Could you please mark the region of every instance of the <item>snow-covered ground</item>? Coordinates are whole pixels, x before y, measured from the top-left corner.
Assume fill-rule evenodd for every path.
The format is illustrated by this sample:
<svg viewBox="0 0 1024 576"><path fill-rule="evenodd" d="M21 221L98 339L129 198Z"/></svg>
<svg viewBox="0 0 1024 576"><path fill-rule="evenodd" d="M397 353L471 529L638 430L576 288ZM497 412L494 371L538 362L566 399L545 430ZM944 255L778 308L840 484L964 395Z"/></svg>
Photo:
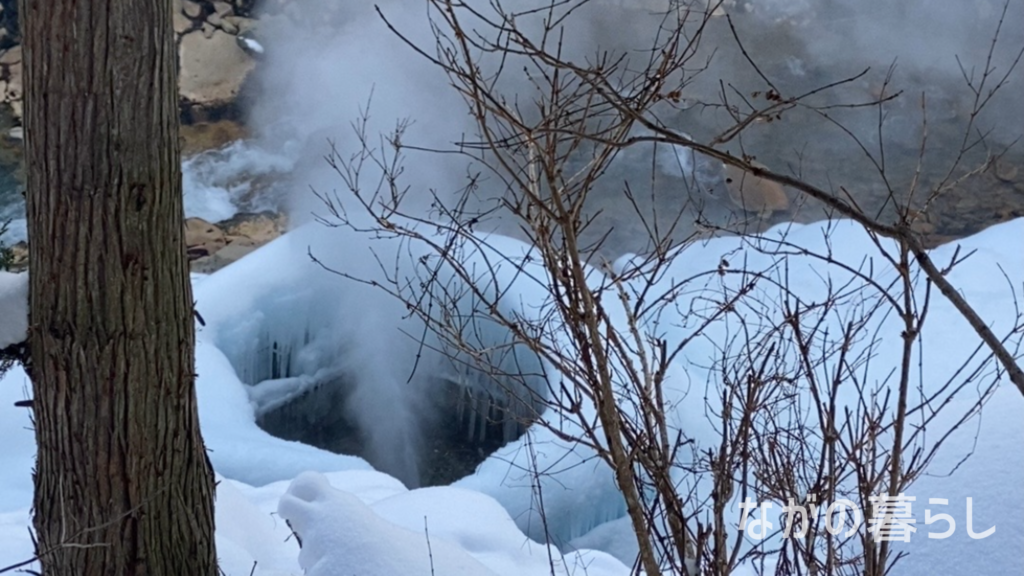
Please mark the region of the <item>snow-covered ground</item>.
<svg viewBox="0 0 1024 576"><path fill-rule="evenodd" d="M257 369L249 356L269 329L279 339L292 332L304 334L291 355L307 370L338 368L327 360L350 362L336 350L360 338L361 371L381 389L362 402L371 419L388 423L371 441L388 451L415 439L416 428L401 419L415 416L419 399L387 383L405 372L411 347L393 329L403 311L366 286L355 286L307 261L306 250L359 276L392 257L415 262L419 255L377 239L372 246L378 258L365 258L372 245L344 233L307 226L287 235L213 275L194 279L197 306L208 324L197 331L197 385L203 431L218 476L217 539L225 574L263 574L372 575L413 574L629 574L629 568L613 556L627 558L635 549L610 472L587 451L564 443L540 428L489 457L475 473L451 486L408 490L394 477L375 471L362 460L271 437L256 426L249 385ZM1024 478L1024 398L1008 382L995 392L980 416L961 428L913 490L917 529L894 573L912 575L1015 574L1024 572L1024 504L1012 491ZM29 534L34 446L27 411L12 404L26 397L29 384L21 369L13 369L0 384L0 568L32 557ZM949 277L1000 335L1016 318L1014 292L1024 285L1024 257L1018 247L1024 235L1024 219L1017 219L962 241L962 253L976 252ZM970 353L978 340L950 306L935 295L926 325L922 380L943 382ZM878 251L855 225L832 223L772 229L766 236L783 233L795 244L822 248L827 230L835 256L855 260ZM671 272L677 276L717 267L723 256L755 267L759 255L735 238L722 238L688 249ZM794 259L789 281L811 295L822 286L825 268ZM550 470L542 482L547 524L540 526L532 477L518 467L528 463ZM957 530L946 540L929 539L925 533L944 531L946 523L925 526L924 508L954 516ZM898 346L880 346L875 352L873 369L883 375L898 357ZM538 285L518 279L512 301L541 301ZM523 244L494 238L490 250L510 256L530 249ZM972 497L974 533L997 527L990 537L975 540L967 534L966 497ZM933 252L940 263L952 256L953 245ZM687 404L684 396L677 419L690 423ZM301 550L283 520L304 535ZM537 543L546 532L563 550ZM968 393L953 400L966 406L978 398ZM927 505L928 498L947 498L949 505ZM899 341L897 334L879 334L883 341ZM941 420L928 425L944 431ZM690 431L697 438L710 432Z"/></svg>

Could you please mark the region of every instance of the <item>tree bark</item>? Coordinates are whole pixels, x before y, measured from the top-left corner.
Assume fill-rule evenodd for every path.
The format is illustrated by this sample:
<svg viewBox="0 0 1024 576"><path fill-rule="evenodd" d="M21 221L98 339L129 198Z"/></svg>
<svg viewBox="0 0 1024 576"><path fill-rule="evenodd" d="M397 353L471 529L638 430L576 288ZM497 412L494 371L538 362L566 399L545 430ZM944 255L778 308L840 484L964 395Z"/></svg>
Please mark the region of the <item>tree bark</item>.
<svg viewBox="0 0 1024 576"><path fill-rule="evenodd" d="M21 7L24 59L28 232L31 255L30 306L35 422L38 454L35 478L35 526L45 575L81 574L216 575L213 505L214 482L200 433L194 386L194 340L191 291L184 245L178 116L177 56L171 20L171 0L23 0Z"/></svg>

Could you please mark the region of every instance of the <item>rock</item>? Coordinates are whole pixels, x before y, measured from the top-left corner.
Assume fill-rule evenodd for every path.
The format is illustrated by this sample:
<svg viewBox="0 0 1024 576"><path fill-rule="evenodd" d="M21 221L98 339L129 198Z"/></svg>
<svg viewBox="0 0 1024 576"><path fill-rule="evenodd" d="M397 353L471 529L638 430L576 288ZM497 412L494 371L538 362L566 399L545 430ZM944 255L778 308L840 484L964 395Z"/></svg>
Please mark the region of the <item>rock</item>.
<svg viewBox="0 0 1024 576"><path fill-rule="evenodd" d="M182 0L184 14L192 19L198 19L202 14L203 10L202 5L191 0Z"/></svg>
<svg viewBox="0 0 1024 576"><path fill-rule="evenodd" d="M267 212L265 213L241 213L227 220L215 224L196 218L186 219L186 242L192 272L211 273L237 260L284 233L286 226L286 217L282 215Z"/></svg>
<svg viewBox="0 0 1024 576"><path fill-rule="evenodd" d="M251 31L256 27L257 22L253 19L239 16L226 16L223 18L224 26L231 25L235 27L237 31L236 34L239 34Z"/></svg>
<svg viewBox="0 0 1024 576"><path fill-rule="evenodd" d="M753 175L731 165L727 165L725 171L727 187L730 199L735 206L749 212L757 213L764 217L770 216L773 212L789 210L789 200L782 186L777 183ZM755 163L751 163L756 167L764 167Z"/></svg>
<svg viewBox="0 0 1024 576"><path fill-rule="evenodd" d="M190 266L192 272L201 273L212 273L238 260L257 249L261 245L253 241L245 238L233 237L231 243L216 253L192 261Z"/></svg>
<svg viewBox="0 0 1024 576"><path fill-rule="evenodd" d="M225 32L233 35L237 35L239 33L239 29L236 25L224 19L220 22L219 27Z"/></svg>
<svg viewBox="0 0 1024 576"><path fill-rule="evenodd" d="M181 126L182 156L190 156L205 151L219 149L235 141L243 139L249 135L241 124L227 119L215 122L205 122Z"/></svg>
<svg viewBox="0 0 1024 576"><path fill-rule="evenodd" d="M197 32L188 33L181 39L180 56L181 67L179 81L181 95L188 105L203 108L212 108L230 104L237 96L246 78L255 66L255 61L238 46L234 36L211 27L209 38ZM204 23L204 28L210 25Z"/></svg>
<svg viewBox="0 0 1024 576"><path fill-rule="evenodd" d="M271 213L241 213L218 224L225 233L230 236L250 239L260 245L264 244L280 236L286 228L285 216Z"/></svg>
<svg viewBox="0 0 1024 576"><path fill-rule="evenodd" d="M221 17L231 15L234 11L234 7L230 3L223 1L219 0L215 0L213 3L214 12L213 13Z"/></svg>
<svg viewBox="0 0 1024 576"><path fill-rule="evenodd" d="M217 226L205 220L198 218L188 218L185 222L185 241L189 259L194 260L206 256L213 255L226 246L227 240L223 231Z"/></svg>
<svg viewBox="0 0 1024 576"><path fill-rule="evenodd" d="M243 213L221 223L214 224L200 218L189 218L185 220L185 242L191 271L201 273L211 273L239 259L284 233L286 226L286 216L267 212L256 214ZM13 258L10 264L10 271L23 271L28 269L28 244L23 241L9 247Z"/></svg>
<svg viewBox="0 0 1024 576"><path fill-rule="evenodd" d="M236 40L239 47L248 54L255 59L263 58L264 48L258 41L250 37L247 33L243 33L236 36Z"/></svg>
<svg viewBox="0 0 1024 576"><path fill-rule="evenodd" d="M194 22L190 19L180 12L175 12L172 17L174 30L179 36L190 30L194 27Z"/></svg>
<svg viewBox="0 0 1024 576"><path fill-rule="evenodd" d="M9 104L16 118L21 118L22 112L23 79L22 72L22 46L16 46L5 51L0 57L0 78L4 79L0 85L0 100Z"/></svg>
<svg viewBox="0 0 1024 576"><path fill-rule="evenodd" d="M236 15L243 16L250 16L256 8L257 0L232 0L233 10Z"/></svg>
<svg viewBox="0 0 1024 576"><path fill-rule="evenodd" d="M1004 159L995 160L994 170L996 177L1005 182L1011 182L1016 179L1018 172L1017 166Z"/></svg>
<svg viewBox="0 0 1024 576"><path fill-rule="evenodd" d="M28 249L28 245L25 241L21 241L8 247L12 258L9 264L9 268L11 271L18 272L27 270L28 266L28 257L29 253Z"/></svg>
<svg viewBox="0 0 1024 576"><path fill-rule="evenodd" d="M6 66L16 64L20 64L22 60L22 48L20 44L4 51L2 55L0 55L0 65Z"/></svg>

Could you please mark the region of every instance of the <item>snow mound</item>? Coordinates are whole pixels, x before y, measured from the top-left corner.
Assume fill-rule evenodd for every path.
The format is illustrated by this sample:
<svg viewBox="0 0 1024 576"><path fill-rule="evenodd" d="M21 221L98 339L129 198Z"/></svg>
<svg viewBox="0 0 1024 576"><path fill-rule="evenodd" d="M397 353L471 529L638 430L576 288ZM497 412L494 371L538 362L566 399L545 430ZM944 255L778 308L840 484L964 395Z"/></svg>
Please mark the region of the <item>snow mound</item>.
<svg viewBox="0 0 1024 576"><path fill-rule="evenodd" d="M252 405L245 392L244 385L238 378L229 361L220 350L199 337L196 349L197 378L196 383L200 417L205 444L209 449L211 462L217 472L236 480L257 486L292 478L304 471L312 469L322 471L370 470L370 465L358 457L331 453L306 444L276 438L259 428L256 423Z"/></svg>
<svg viewBox="0 0 1024 576"><path fill-rule="evenodd" d="M428 537L395 525L379 517L354 495L334 489L323 476L315 473L304 473L295 479L279 505L279 514L288 521L303 543L298 562L308 576L339 576L356 573L366 576L388 576L396 574L428 576L435 572L453 576L495 574L448 541Z"/></svg>
<svg viewBox="0 0 1024 576"><path fill-rule="evenodd" d="M606 554L585 550L564 557L553 547L539 544L525 537L501 505L482 494L456 488L438 487L402 492L369 505L351 492L335 488L325 476L310 472L298 476L281 499L278 511L301 539L300 565L308 576L330 576L357 573L362 576L423 575L439 574L452 575L565 575L585 572L591 576L626 574L630 571L625 566ZM370 482L366 473L354 477L365 489ZM344 487L349 473L334 475L337 482Z"/></svg>

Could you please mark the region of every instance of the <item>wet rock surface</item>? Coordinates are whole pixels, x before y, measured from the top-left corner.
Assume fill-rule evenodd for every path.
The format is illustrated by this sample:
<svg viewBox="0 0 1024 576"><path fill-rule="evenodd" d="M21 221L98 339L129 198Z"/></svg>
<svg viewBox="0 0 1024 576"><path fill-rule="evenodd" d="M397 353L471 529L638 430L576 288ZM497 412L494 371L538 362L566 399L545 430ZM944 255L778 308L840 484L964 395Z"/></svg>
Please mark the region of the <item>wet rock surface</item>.
<svg viewBox="0 0 1024 576"><path fill-rule="evenodd" d="M210 273L220 269L241 258L263 245L282 235L287 228L287 220L282 214L268 213L240 213L229 219L215 224L198 218L190 218L186 220L186 246L192 272Z"/></svg>
<svg viewBox="0 0 1024 576"><path fill-rule="evenodd" d="M187 255L192 272L211 273L236 261L263 245L281 236L287 230L287 218L280 214L266 212L264 213L240 213L227 220L215 223L208 222L200 218L188 218L185 222L185 239ZM28 243L21 241L10 246L11 256L10 270L21 271L28 269L29 263Z"/></svg>

